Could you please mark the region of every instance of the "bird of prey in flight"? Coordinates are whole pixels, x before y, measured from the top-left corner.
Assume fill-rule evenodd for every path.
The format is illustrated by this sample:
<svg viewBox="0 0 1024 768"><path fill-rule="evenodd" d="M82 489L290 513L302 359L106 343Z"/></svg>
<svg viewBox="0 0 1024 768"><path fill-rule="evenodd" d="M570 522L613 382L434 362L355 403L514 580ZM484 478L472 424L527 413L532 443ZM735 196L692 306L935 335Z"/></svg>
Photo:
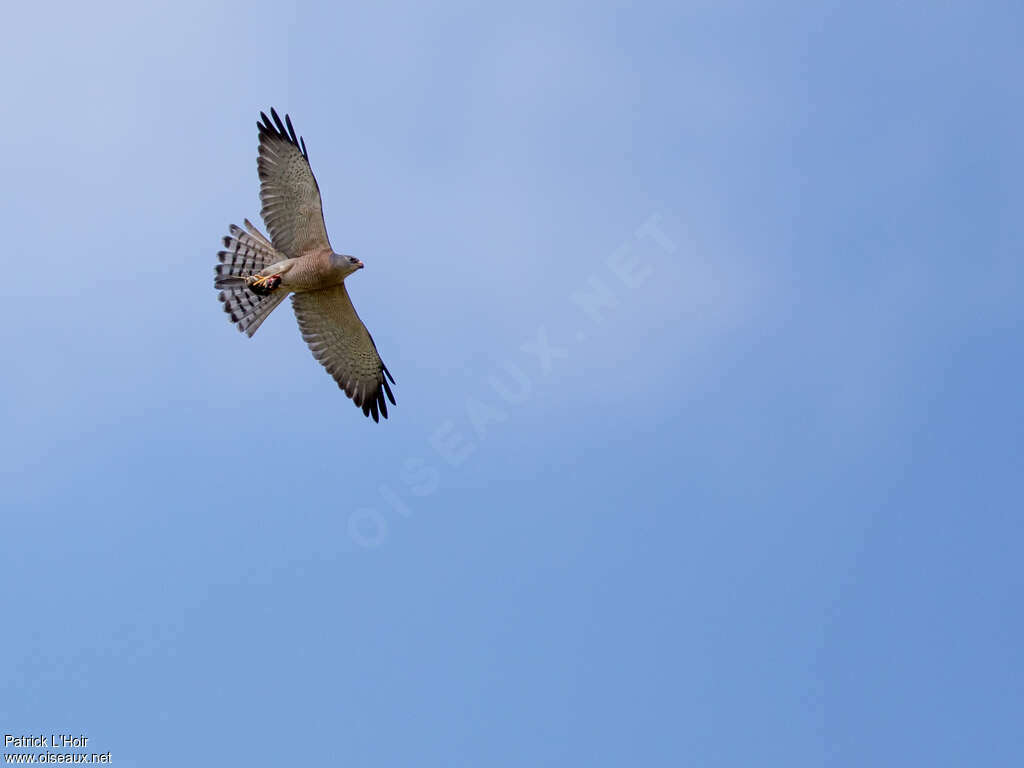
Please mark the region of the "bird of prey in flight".
<svg viewBox="0 0 1024 768"><path fill-rule="evenodd" d="M335 253L328 240L318 185L310 166L304 139L298 137L287 114L283 122L273 108L269 117L261 111L257 168L260 181L261 214L270 236L269 240L246 218L243 228L231 225L216 267L215 287L225 310L241 332L251 337L270 313L289 295L302 336L313 354L344 391L375 422L388 415L385 397L394 405L396 401L387 380L396 383L378 354L374 341L354 309L345 286L345 278L365 265L357 257Z"/></svg>

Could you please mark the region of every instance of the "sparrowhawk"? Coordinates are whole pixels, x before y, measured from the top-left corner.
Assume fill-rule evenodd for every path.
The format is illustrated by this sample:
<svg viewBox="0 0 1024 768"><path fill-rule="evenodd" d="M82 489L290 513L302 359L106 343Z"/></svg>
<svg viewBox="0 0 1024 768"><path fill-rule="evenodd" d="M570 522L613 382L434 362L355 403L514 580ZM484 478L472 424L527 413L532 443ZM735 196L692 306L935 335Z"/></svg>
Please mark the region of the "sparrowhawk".
<svg viewBox="0 0 1024 768"><path fill-rule="evenodd" d="M379 416L388 417L386 398L396 404L389 382L396 383L378 354L374 341L354 309L345 286L345 278L365 265L358 258L333 252L326 231L318 185L310 167L304 139L298 137L287 114L283 122L273 108L269 117L261 112L259 128L258 173L260 180L261 214L270 236L269 240L246 218L243 228L232 225L218 256L215 285L224 308L240 331L251 337L270 313L290 294L301 334L314 356L362 411L377 423Z"/></svg>

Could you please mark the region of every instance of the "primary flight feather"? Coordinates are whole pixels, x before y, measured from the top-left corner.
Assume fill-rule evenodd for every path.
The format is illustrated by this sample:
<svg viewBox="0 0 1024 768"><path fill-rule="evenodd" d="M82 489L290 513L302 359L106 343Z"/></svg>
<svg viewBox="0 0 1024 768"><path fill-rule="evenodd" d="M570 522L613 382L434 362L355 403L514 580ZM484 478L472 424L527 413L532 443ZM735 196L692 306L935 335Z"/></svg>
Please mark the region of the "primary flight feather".
<svg viewBox="0 0 1024 768"><path fill-rule="evenodd" d="M304 139L297 136L288 114L283 122L273 108L269 117L262 111L259 132L258 172L260 180L261 214L270 236L269 240L246 218L243 228L231 225L216 267L215 288L220 289L219 299L240 331L251 337L270 313L290 294L301 333L314 355L343 390L375 422L388 416L387 401L396 402L388 381L396 383L380 357L371 336L354 309L344 284L346 277L364 266L358 258L333 252L327 235L318 185L310 167Z"/></svg>

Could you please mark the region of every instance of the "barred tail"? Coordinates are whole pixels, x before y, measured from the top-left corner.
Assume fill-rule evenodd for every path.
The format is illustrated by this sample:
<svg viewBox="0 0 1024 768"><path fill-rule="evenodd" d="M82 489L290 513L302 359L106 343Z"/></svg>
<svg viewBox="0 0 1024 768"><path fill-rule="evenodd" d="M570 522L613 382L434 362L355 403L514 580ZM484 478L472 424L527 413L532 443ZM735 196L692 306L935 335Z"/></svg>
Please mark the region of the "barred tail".
<svg viewBox="0 0 1024 768"><path fill-rule="evenodd" d="M252 337L269 314L285 299L289 291L281 289L265 296L259 296L251 291L248 287L244 286L239 288L233 287L225 288L219 295L219 299L224 305L224 309L230 316L232 322L236 324L239 331L243 332Z"/></svg>
<svg viewBox="0 0 1024 768"><path fill-rule="evenodd" d="M275 250L272 244L248 219L244 221L247 232L232 224L229 229L230 234L223 239L225 250L218 251L219 263L215 269L216 276L215 285L218 289L233 286L244 285L244 278L261 271L265 267L285 259L284 255Z"/></svg>
<svg viewBox="0 0 1024 768"><path fill-rule="evenodd" d="M249 221L245 220L246 232L234 225L229 228L230 234L223 239L225 249L218 252L219 263L216 267L215 288L220 289L219 300L224 304L224 308L240 331L251 337L266 318L289 293L283 290L263 296L258 295L249 289L246 278L277 262L287 258L276 250L267 238Z"/></svg>

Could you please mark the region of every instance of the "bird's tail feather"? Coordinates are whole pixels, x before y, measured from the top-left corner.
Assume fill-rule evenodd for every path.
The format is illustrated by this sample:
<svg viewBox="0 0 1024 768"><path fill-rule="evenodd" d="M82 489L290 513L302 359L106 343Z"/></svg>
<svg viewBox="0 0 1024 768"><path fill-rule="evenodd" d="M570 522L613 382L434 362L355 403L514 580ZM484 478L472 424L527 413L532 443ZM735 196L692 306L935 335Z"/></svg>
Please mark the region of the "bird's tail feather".
<svg viewBox="0 0 1024 768"><path fill-rule="evenodd" d="M225 249L218 252L219 263L215 268L215 288L222 288L244 284L244 279L279 261L284 260L285 256L276 250L270 242L247 218L244 222L246 231L232 224L229 229L230 234L223 239Z"/></svg>
<svg viewBox="0 0 1024 768"><path fill-rule="evenodd" d="M289 292L282 290L262 296L251 291L247 283L248 277L285 258L251 222L245 220L245 230L231 224L230 234L224 238L225 250L219 251L218 256L220 262L216 267L215 288L220 289L219 300L224 304L224 308L240 331L251 337L270 313L275 309Z"/></svg>
<svg viewBox="0 0 1024 768"><path fill-rule="evenodd" d="M252 337L266 318L288 295L289 291L280 289L266 296L260 296L252 292L248 287L243 285L242 287L228 287L221 291L219 298L224 305L225 312L229 314L232 322L236 324L239 331L243 332Z"/></svg>

